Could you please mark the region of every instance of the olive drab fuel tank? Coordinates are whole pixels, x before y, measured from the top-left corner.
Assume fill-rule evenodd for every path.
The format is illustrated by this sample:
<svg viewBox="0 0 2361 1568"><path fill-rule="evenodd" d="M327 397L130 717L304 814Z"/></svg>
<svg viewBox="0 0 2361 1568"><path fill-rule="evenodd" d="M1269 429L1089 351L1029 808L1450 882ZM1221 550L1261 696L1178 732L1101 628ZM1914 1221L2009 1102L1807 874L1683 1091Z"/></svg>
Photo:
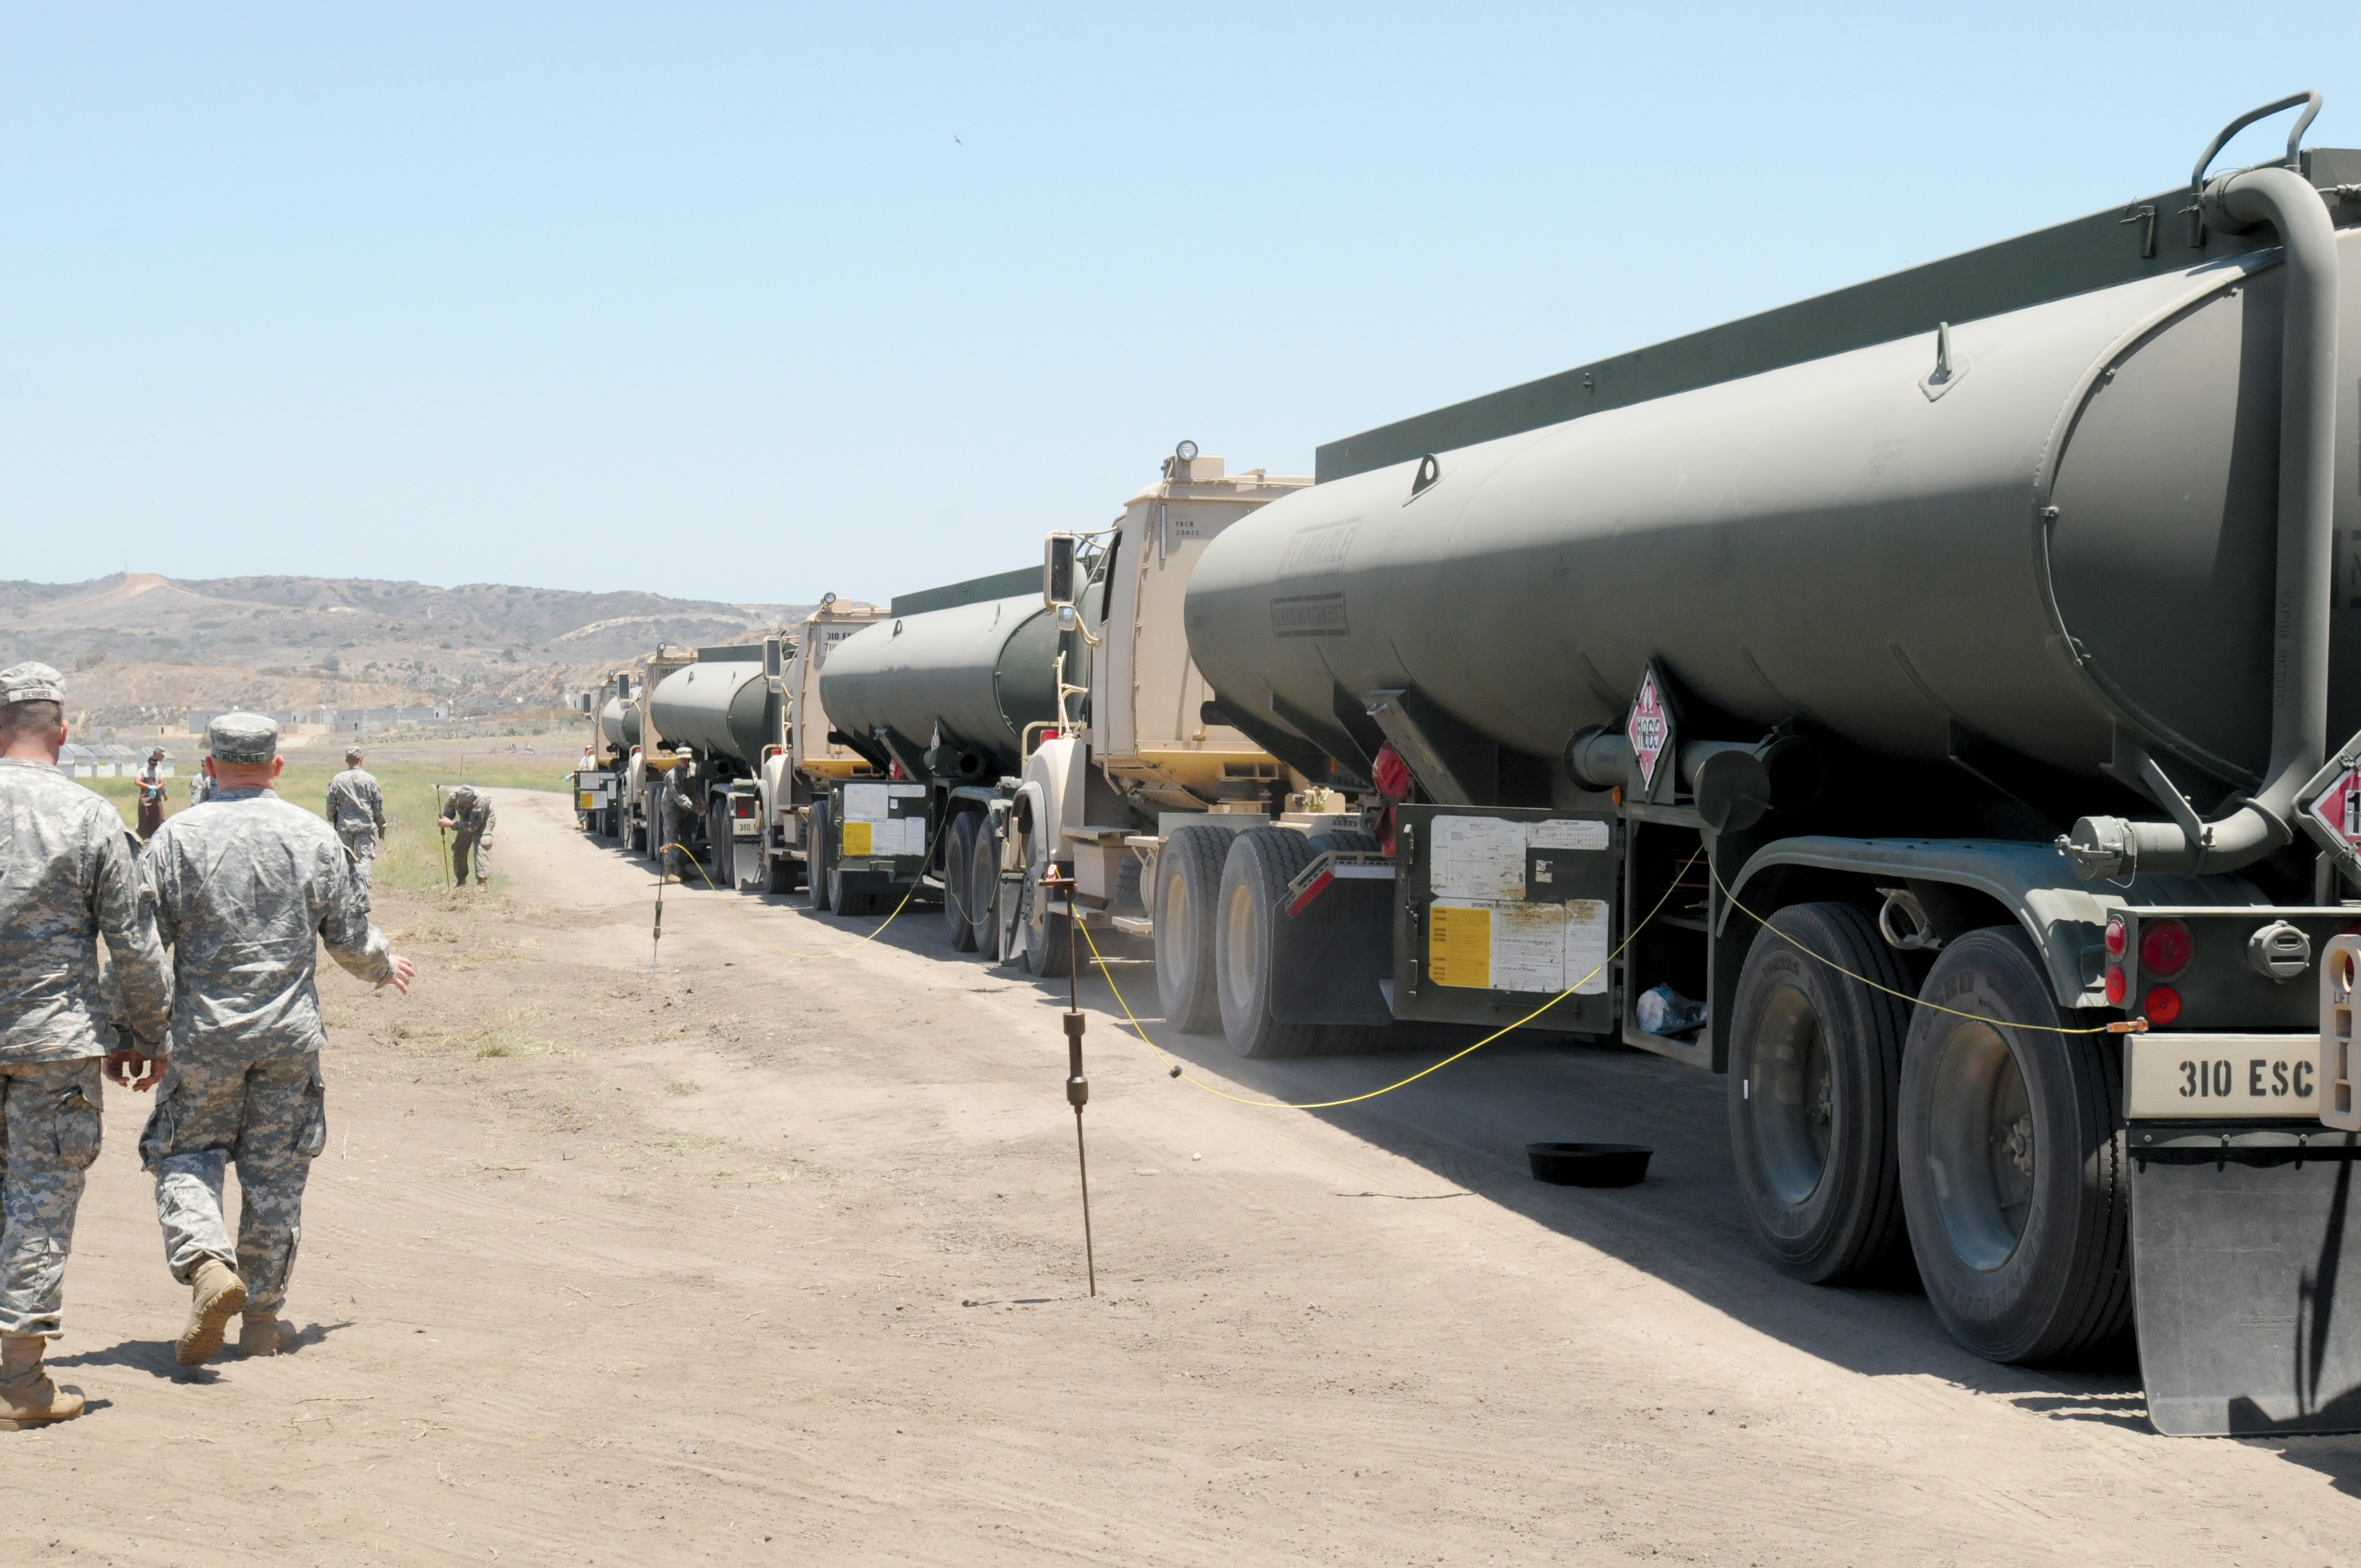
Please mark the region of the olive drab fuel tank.
<svg viewBox="0 0 2361 1568"><path fill-rule="evenodd" d="M836 730L866 739L882 729L895 737L894 753L910 761L939 743L965 755L958 773L965 780L989 780L1017 773L1025 727L1058 719L1057 662L1061 636L1039 593L1033 593L888 618L861 630L836 646L820 671L821 699ZM1080 640L1067 637L1067 685L1087 687L1088 667L1079 663Z"/></svg>
<svg viewBox="0 0 2361 1568"><path fill-rule="evenodd" d="M1952 326L1942 369L1935 330L1439 454L1429 483L1417 462L1376 468L1279 499L1215 538L1194 570L1185 610L1191 652L1226 705L1306 731L1380 692L1410 688L1499 745L1552 760L1581 727L1617 724L1653 656L1694 696L1752 725L1801 718L1885 756L1942 760L1962 730L2057 768L2090 774L2109 761L2119 719L2201 773L2249 788L2269 754L2282 285L2279 249L2265 249ZM2361 724L2361 620L2350 552L2339 563L2331 685L2331 740ZM2336 422L2338 538L2361 539L2353 379L2344 377ZM2340 364L2361 364L2361 231L2338 232Z"/></svg>
<svg viewBox="0 0 2361 1568"><path fill-rule="evenodd" d="M607 699L601 713L600 726L602 738L609 746L620 751L628 752L630 749L640 744L641 725L638 707L619 697Z"/></svg>
<svg viewBox="0 0 2361 1568"><path fill-rule="evenodd" d="M752 767L760 767L763 747L777 743L780 736L775 696L770 692L762 662L718 661L696 663L664 676L650 693L653 725L664 744L672 748L718 751Z"/></svg>

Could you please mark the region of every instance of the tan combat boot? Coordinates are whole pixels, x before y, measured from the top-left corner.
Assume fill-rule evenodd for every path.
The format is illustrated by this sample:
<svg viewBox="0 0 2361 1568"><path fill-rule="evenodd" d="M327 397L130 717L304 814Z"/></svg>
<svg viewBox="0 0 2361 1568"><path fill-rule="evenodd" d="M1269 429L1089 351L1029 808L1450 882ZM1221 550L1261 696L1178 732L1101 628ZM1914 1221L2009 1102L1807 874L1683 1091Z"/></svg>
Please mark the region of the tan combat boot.
<svg viewBox="0 0 2361 1568"><path fill-rule="evenodd" d="M249 1311L243 1316L237 1348L241 1356L248 1357L275 1355L292 1352L300 1334L292 1324L281 1321L273 1313Z"/></svg>
<svg viewBox="0 0 2361 1568"><path fill-rule="evenodd" d="M84 1399L78 1390L60 1388L49 1376L43 1362L46 1342L43 1336L0 1335L0 1431L16 1431L72 1419L83 1412Z"/></svg>
<svg viewBox="0 0 2361 1568"><path fill-rule="evenodd" d="M207 1259L198 1269L192 1282L192 1303L189 1320L176 1343L176 1357L182 1365L199 1365L222 1348L229 1318L240 1311L247 1298L247 1288L231 1268L216 1259Z"/></svg>

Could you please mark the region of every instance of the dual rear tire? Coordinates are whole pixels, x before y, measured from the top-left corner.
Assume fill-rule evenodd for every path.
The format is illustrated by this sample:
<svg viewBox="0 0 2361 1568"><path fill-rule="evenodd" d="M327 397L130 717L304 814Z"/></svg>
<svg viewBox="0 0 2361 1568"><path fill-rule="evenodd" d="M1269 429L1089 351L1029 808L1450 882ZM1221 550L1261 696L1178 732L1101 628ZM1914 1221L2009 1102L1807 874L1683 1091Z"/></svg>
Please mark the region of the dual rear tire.
<svg viewBox="0 0 2361 1568"><path fill-rule="evenodd" d="M2059 1005L2032 941L2013 926L1974 930L1954 938L1916 989L1865 912L1847 904L1792 905L1773 915L1750 950L1736 992L1729 1059L1732 1156L1750 1219L1763 1250L1782 1271L1816 1284L1901 1282L1914 1267L1938 1316L1960 1344L1992 1360L2036 1364L2092 1360L2116 1353L2131 1326L2127 1176L2117 1117L2121 1072L2106 1036L2058 1032L2086 1025Z"/></svg>

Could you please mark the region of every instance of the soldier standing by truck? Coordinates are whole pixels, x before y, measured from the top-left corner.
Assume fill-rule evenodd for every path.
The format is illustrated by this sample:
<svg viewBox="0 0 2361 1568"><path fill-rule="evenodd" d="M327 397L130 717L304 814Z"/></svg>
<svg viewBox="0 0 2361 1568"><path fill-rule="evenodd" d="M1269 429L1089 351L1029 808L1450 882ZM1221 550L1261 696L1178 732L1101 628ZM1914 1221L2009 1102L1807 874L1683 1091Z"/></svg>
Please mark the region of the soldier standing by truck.
<svg viewBox="0 0 2361 1568"><path fill-rule="evenodd" d="M473 785L461 784L447 796L439 826L453 831L452 863L456 884L465 886L468 881L472 857L477 884L481 885L489 881L494 814L490 801Z"/></svg>
<svg viewBox="0 0 2361 1568"><path fill-rule="evenodd" d="M294 1258L308 1168L326 1139L320 1049L325 1044L315 981L319 943L351 974L406 993L414 970L368 920L368 897L342 844L322 820L280 799L269 786L281 769L276 722L258 713L228 713L213 720L204 767L215 781L214 811L175 817L150 843L144 861L161 934L173 947L177 991L171 1013L171 1061L139 1142L143 1167L156 1175L158 1214L174 1278L192 1288L191 1313L175 1347L181 1365L199 1365L221 1347L229 1317L244 1309L240 1353L272 1355L292 1346L294 1331L279 1321ZM222 1178L234 1156L243 1193L238 1236L233 1246L223 1217Z"/></svg>
<svg viewBox="0 0 2361 1568"><path fill-rule="evenodd" d="M363 753L357 747L346 751L346 768L333 778L326 793L326 816L352 859L357 877L365 890L370 885L379 841L386 831L381 789L377 780L363 768Z"/></svg>
<svg viewBox="0 0 2361 1568"><path fill-rule="evenodd" d="M102 1024L126 1025L145 1048L108 1053L104 1059L121 1082L144 1081L160 1066L170 983L152 918L140 906L137 859L112 806L58 771L57 757L66 739L62 678L48 665L24 663L0 674L0 1153L5 1153L0 1196L6 1221L0 1236L0 1430L16 1430L71 1419L82 1411L82 1395L55 1386L42 1365L46 1342L60 1331L62 1270L85 1178L101 1143ZM110 997L119 995L122 1016L104 1021L96 943L103 937L112 958Z"/></svg>

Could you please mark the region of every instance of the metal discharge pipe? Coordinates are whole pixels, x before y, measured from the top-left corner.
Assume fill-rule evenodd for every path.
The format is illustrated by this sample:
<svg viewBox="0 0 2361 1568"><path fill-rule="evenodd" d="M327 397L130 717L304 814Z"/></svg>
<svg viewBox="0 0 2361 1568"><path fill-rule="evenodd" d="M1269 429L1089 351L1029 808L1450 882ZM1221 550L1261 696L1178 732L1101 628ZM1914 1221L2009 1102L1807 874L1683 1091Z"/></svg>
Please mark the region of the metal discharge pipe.
<svg viewBox="0 0 2361 1568"><path fill-rule="evenodd" d="M2296 792L2325 761L2331 609L2334 583L2334 484L2339 272L2334 230L2318 190L2290 169L2267 166L2221 177L2205 185L2201 204L2206 221L2230 233L2269 223L2282 240L2285 269L2269 759L2262 788L2214 822L2134 822L2111 816L2081 818L2059 843L2083 879L2232 871L2262 860L2292 840Z"/></svg>

